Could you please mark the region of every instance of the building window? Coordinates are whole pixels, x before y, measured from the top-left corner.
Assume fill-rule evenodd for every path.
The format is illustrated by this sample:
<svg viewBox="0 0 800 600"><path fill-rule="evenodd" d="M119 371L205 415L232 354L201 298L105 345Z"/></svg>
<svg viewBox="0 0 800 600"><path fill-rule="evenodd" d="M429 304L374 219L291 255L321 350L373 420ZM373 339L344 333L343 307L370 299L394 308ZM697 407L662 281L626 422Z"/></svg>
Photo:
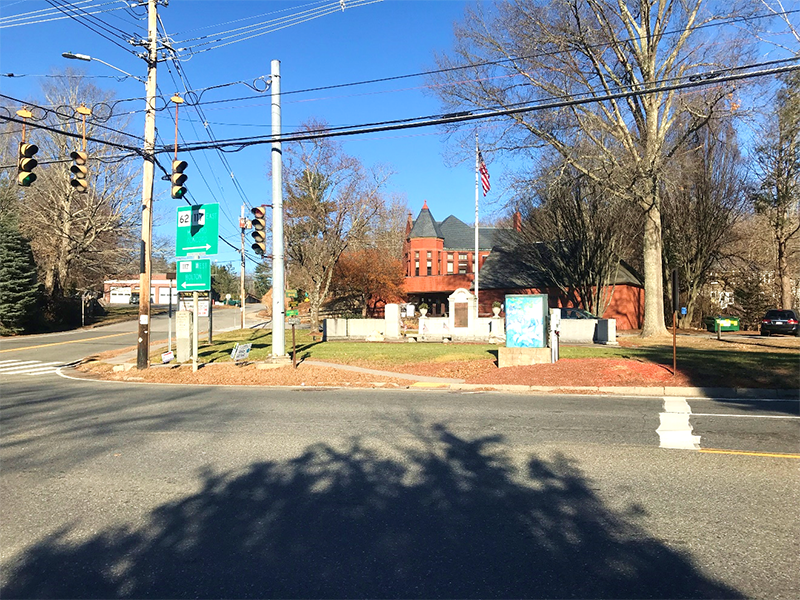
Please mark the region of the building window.
<svg viewBox="0 0 800 600"><path fill-rule="evenodd" d="M458 272L460 274L466 274L468 271L468 254L464 253L459 253Z"/></svg>
<svg viewBox="0 0 800 600"><path fill-rule="evenodd" d="M419 276L419 251L415 252L415 276Z"/></svg>
<svg viewBox="0 0 800 600"><path fill-rule="evenodd" d="M449 274L453 274L454 270L453 261L453 254L448 252L447 257L447 273Z"/></svg>

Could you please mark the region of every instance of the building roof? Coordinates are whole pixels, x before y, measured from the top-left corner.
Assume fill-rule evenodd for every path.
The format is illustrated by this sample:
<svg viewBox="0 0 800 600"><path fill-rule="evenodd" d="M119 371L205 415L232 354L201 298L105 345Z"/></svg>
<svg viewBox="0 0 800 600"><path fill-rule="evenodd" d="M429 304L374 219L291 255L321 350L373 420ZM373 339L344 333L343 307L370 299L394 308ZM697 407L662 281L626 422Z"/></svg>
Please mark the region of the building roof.
<svg viewBox="0 0 800 600"><path fill-rule="evenodd" d="M551 285L544 274L527 262L519 251L515 250L513 243L497 244L486 259L480 272L480 289L514 289L543 288ZM628 284L638 286L643 286L643 280L633 268L624 261L620 261L616 279L613 284L617 285Z"/></svg>
<svg viewBox="0 0 800 600"><path fill-rule="evenodd" d="M475 228L451 215L441 222L436 222L425 201L425 203L413 225L408 238L438 238L443 240L443 248L449 250L475 250ZM498 233L505 230L492 227L479 227L479 234L478 247L482 250L490 250L498 241Z"/></svg>
<svg viewBox="0 0 800 600"><path fill-rule="evenodd" d="M410 238L444 238L426 203L425 203L417 218L414 222L413 226L409 235Z"/></svg>

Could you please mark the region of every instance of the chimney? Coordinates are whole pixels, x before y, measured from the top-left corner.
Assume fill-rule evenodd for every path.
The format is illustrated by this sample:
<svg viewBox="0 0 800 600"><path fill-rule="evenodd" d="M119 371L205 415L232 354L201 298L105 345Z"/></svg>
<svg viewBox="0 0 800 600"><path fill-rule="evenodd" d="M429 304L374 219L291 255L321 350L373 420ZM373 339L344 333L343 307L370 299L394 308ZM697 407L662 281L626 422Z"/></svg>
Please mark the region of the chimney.
<svg viewBox="0 0 800 600"><path fill-rule="evenodd" d="M407 220L405 230L406 238L408 238L412 229L413 225L413 217L411 212L409 211L407 218Z"/></svg>
<svg viewBox="0 0 800 600"><path fill-rule="evenodd" d="M521 232L522 226L521 217L521 213L518 211L516 211L513 216L513 227L517 232Z"/></svg>

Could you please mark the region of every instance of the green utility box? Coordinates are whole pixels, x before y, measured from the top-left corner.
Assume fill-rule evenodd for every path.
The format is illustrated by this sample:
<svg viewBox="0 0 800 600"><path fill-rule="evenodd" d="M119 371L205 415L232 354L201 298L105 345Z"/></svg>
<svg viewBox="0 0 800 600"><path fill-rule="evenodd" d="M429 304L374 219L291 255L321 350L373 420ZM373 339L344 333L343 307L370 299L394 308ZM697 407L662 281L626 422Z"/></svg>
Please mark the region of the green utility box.
<svg viewBox="0 0 800 600"><path fill-rule="evenodd" d="M717 316L715 317L706 317L703 322L709 332L724 331L740 331L739 321L739 317L735 316Z"/></svg>

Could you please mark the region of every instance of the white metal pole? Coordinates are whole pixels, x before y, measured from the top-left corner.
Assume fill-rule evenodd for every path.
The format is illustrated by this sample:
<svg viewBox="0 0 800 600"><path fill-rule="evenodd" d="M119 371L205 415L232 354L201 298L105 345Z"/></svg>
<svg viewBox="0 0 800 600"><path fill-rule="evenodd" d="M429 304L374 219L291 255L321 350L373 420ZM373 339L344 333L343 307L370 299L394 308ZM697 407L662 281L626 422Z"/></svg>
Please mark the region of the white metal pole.
<svg viewBox="0 0 800 600"><path fill-rule="evenodd" d="M244 203L241 208L240 224L241 232L241 261L240 284L240 300L241 304L240 309L241 318L240 329L245 329L245 232L246 228L245 211Z"/></svg>
<svg viewBox="0 0 800 600"><path fill-rule="evenodd" d="M283 212L282 203L282 144L276 140L272 145L271 155L272 161L273 251L273 291L272 314L272 356L285 356L284 260ZM280 61L272 60L271 65L272 136L277 139L281 134L280 85Z"/></svg>
<svg viewBox="0 0 800 600"><path fill-rule="evenodd" d="M477 327L479 314L479 193L480 183L478 135L476 130L475 137L476 142L475 165L475 240L474 263L474 286L476 307L475 314L475 327Z"/></svg>
<svg viewBox="0 0 800 600"><path fill-rule="evenodd" d="M193 372L198 371L198 350L199 344L198 340L199 336L199 294L197 291L193 291L193 353L192 351L193 358Z"/></svg>

